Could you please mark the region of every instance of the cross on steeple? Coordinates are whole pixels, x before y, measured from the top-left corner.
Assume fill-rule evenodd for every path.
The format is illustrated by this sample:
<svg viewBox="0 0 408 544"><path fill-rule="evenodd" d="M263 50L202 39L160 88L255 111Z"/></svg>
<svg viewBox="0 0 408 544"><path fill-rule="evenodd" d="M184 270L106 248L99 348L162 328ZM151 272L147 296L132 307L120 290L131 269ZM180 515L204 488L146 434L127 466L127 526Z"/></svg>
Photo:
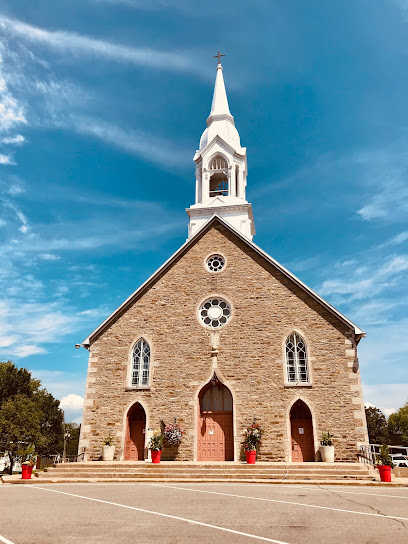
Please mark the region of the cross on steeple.
<svg viewBox="0 0 408 544"><path fill-rule="evenodd" d="M218 63L221 64L221 57L225 56L225 54L221 54L219 50L218 49L218 54L212 57L214 58L218 58Z"/></svg>

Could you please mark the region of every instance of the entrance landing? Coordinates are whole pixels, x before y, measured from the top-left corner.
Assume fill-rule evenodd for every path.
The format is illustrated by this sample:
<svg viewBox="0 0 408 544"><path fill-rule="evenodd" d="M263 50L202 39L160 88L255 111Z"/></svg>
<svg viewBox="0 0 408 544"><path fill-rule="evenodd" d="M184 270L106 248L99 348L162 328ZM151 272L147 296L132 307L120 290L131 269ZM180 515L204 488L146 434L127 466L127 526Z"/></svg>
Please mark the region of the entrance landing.
<svg viewBox="0 0 408 544"><path fill-rule="evenodd" d="M20 480L13 483L45 483L94 482L163 482L194 483L205 482L258 483L272 483L349 484L363 484L368 485L375 484L376 472L365 465L358 463L285 463L259 462L254 465L249 465L243 462L189 462L165 461L158 464L154 464L143 461L116 461L110 462L93 461L89 462L60 464L44 470L30 480Z"/></svg>

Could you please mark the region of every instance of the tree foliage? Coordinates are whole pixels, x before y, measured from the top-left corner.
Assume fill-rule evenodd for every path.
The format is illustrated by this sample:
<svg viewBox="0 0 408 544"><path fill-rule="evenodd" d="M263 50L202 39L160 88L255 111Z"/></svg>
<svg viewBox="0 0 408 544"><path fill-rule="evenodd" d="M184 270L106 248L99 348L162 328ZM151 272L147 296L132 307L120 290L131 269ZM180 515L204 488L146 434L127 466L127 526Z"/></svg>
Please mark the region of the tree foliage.
<svg viewBox="0 0 408 544"><path fill-rule="evenodd" d="M80 432L80 425L76 423L68 423L65 425L66 443L66 453L67 457L72 457L78 455L78 447Z"/></svg>
<svg viewBox="0 0 408 544"><path fill-rule="evenodd" d="M385 415L378 408L374 407L370 407L365 409L366 416L369 441L372 444L387 444L389 441L389 437L387 421Z"/></svg>
<svg viewBox="0 0 408 544"><path fill-rule="evenodd" d="M390 415L389 417L388 424L390 433L401 435L401 444L408 447L408 401L404 406L400 408L397 412Z"/></svg>
<svg viewBox="0 0 408 544"><path fill-rule="evenodd" d="M16 457L21 456L29 445L33 445L37 453L41 455L50 455L62 452L63 440L62 420L63 416L59 406L59 401L44 389L40 387L41 382L33 378L27 369L18 369L11 361L6 362L0 362L0 450L8 452L12 465Z"/></svg>

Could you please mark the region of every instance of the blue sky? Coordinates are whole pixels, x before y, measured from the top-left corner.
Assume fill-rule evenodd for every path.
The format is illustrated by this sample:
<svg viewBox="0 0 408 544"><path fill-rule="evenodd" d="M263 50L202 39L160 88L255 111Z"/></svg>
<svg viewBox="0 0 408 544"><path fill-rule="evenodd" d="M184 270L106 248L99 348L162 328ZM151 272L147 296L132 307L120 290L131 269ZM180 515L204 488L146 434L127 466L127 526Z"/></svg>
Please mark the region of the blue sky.
<svg viewBox="0 0 408 544"><path fill-rule="evenodd" d="M390 413L407 401L408 201L408 0L345 0L338 2L293 0L211 1L205 3L183 0L0 0L0 360L10 359L30 369L56 397L62 399L69 420L79 418L87 368L87 351L73 349L186 240L188 219L184 211L194 200L194 155L210 109L218 48L228 55L222 60L230 107L249 157L247 198L253 205L257 234L254 241L367 332L359 350L365 400Z"/></svg>

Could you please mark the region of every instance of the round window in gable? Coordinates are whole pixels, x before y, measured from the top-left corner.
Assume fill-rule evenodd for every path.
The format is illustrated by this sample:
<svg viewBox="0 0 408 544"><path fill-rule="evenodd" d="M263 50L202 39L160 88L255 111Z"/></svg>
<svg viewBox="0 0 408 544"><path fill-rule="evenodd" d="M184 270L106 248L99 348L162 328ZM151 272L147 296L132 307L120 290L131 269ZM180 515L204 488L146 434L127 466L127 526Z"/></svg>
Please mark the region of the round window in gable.
<svg viewBox="0 0 408 544"><path fill-rule="evenodd" d="M209 256L206 261L206 265L207 269L211 272L220 272L225 266L225 258L222 256L218 254L214 254L210 256Z"/></svg>
<svg viewBox="0 0 408 544"><path fill-rule="evenodd" d="M223 299L219 298L211 298L204 302L201 306L199 312L199 318L202 324L207 327L213 329L219 328L226 324L229 320L231 316L231 308L228 302Z"/></svg>

